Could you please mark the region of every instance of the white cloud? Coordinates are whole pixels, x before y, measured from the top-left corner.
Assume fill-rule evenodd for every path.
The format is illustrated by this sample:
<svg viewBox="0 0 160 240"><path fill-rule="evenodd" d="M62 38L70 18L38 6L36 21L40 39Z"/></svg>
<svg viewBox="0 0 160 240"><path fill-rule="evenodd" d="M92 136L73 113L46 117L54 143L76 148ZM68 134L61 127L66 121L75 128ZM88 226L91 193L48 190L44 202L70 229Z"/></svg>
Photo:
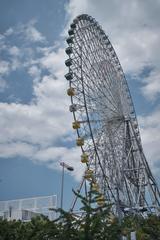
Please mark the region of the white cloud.
<svg viewBox="0 0 160 240"><path fill-rule="evenodd" d="M35 151L36 151L36 147L35 147L32 145L26 144L28 143L18 142L10 142L12 143L0 144L0 156L5 158L16 157L18 156L30 158L33 156Z"/></svg>
<svg viewBox="0 0 160 240"><path fill-rule="evenodd" d="M158 108L157 110L147 116L142 117L141 115L139 118L139 122L141 129L141 134L144 151L151 167L155 174L159 174L160 162L160 150L159 146L160 140L160 120L159 122L160 116L160 111Z"/></svg>
<svg viewBox="0 0 160 240"><path fill-rule="evenodd" d="M44 165L51 169L53 169L59 171L61 170L60 162L64 162L68 164L69 165L74 167L74 171L72 172L73 173L69 172L77 181L80 181L85 169L85 166L81 164L80 159L80 149L76 147L74 148L61 147L61 146L57 147L39 148L38 146L24 142L12 142L8 143L0 144L0 156L6 158L18 157L17 156L28 158L36 163Z"/></svg>
<svg viewBox="0 0 160 240"><path fill-rule="evenodd" d="M64 78L64 59L65 57L63 48L47 47L41 47L41 53L39 58L31 58L35 55L32 48L30 48L32 53L30 59L19 61L21 54L19 54L19 48L11 45L8 52L13 55L12 64L13 66L13 58L15 63L15 71L24 67L33 80L33 91L34 97L30 104L10 103L0 103L0 119L1 117L0 125L1 133L4 137L0 141L0 157L7 158L18 156L26 157L35 162L43 164L50 168L60 170L59 162L64 161L74 166L75 170L73 176L79 181L82 174L80 160L80 152L78 148L74 148L68 149L67 145L73 142L72 131L71 127L72 117L68 110L69 103L69 99L66 94L67 83ZM66 146L62 148L61 144ZM16 68L16 60L18 65Z"/></svg>
<svg viewBox="0 0 160 240"><path fill-rule="evenodd" d="M30 67L29 66L28 72L30 76L34 79L34 82L38 82L40 80L41 74L41 69L39 68L37 67L39 66L33 65Z"/></svg>
<svg viewBox="0 0 160 240"><path fill-rule="evenodd" d="M61 170L59 163L63 161L73 166L75 171L71 173L74 178L79 181L83 173L83 167L80 161L80 149L76 147L68 147L68 145L73 145L73 142L76 138L71 128L72 116L68 109L71 100L66 96L66 91L68 84L64 78L65 70L64 66L65 54L63 43L57 42L52 46L48 46L47 40L36 27L36 21L33 20L26 24L20 24L17 26L8 29L1 38L3 48L1 47L0 49L4 51L8 57L8 61L2 60L0 67L0 72L1 76L6 75L11 75L13 71L21 71L22 69L33 79L33 98L31 102L27 104L23 104L16 102L6 103L8 102L0 102L0 131L3 136L0 140L0 158L25 157L39 164L42 164L52 169ZM7 82L1 78L0 85L0 90L4 89L7 86Z"/></svg>
<svg viewBox="0 0 160 240"><path fill-rule="evenodd" d="M12 71L15 71L23 68L22 62L20 61L21 60L16 57L12 57L10 65L10 72L9 72L11 75Z"/></svg>
<svg viewBox="0 0 160 240"><path fill-rule="evenodd" d="M14 57L14 62L12 59L12 69L16 70L23 66L34 81L33 90L34 97L30 104L9 103L0 103L0 129L3 136L0 140L1 143L0 150L1 157L23 156L27 157L34 161L44 164L53 169L59 169L59 161L64 161L74 166L75 170L73 173L75 178L79 180L82 173L80 161L80 149L76 148L68 148L69 139L74 140L70 137L72 133L71 127L72 117L68 110L69 100L66 95L67 83L64 79L64 60L67 58L64 53L64 47L52 46L47 46L46 38L37 29L35 25L35 21L32 21L25 25L21 25L16 28L17 36L22 37L24 42L37 44L35 50L30 46L24 44L21 49L16 46L10 46L9 51ZM128 73L138 76L145 67L150 66L159 68L160 56L159 40L160 36L159 23L159 4L156 0L153 5L152 1L124 0L123 5L121 0L106 1L86 0L77 1L75 0L70 0L66 8L70 23L76 15L83 13L88 13L94 17L99 21L110 38L113 44L124 69ZM151 121L160 117L154 113L150 117L140 118L142 137L145 151L152 164L158 161L159 150L158 143L160 141L159 132L159 122L156 120L154 125ZM144 95L152 98L156 97L159 92L158 74L159 70L155 73L155 76L153 71L150 76L145 79L143 90ZM9 66L6 62L3 67L0 66L2 73L7 73ZM6 37L16 33L11 27L5 34ZM38 43L44 43L44 46L38 47ZM38 51L39 57L35 57L35 51ZM25 60L22 61L21 55L25 56ZM156 137L151 141L152 134ZM148 150L151 145L153 147L150 151Z"/></svg>
<svg viewBox="0 0 160 240"><path fill-rule="evenodd" d="M115 0L111 1L101 0L100 2L95 0L81 0L83 1L70 0L66 8L70 22L79 14L86 13L94 17L102 26L106 33L109 37L116 51L125 72L130 74L133 76L137 76L146 68L151 66L156 68L160 75L160 50L159 46L160 36L160 29L159 27L160 17L159 13L160 9L160 4L159 0L155 0L154 3L150 0L145 1L133 0L127 1L129 0L120 1L122 0ZM148 81L143 82L143 79L139 79L146 85L143 89L145 96L148 96L148 90L150 95L154 95L156 98L155 89L152 83L151 77ZM66 28L68 28L68 24Z"/></svg>
<svg viewBox="0 0 160 240"><path fill-rule="evenodd" d="M69 165L74 167L74 171L71 173L75 178L78 182L80 180L84 172L85 168L85 166L81 164L80 160L80 156L81 154L80 149L76 147L77 148L58 147L52 147L44 149L37 151L37 153L33 156L34 160L39 162L40 163L44 164L45 163L48 167L52 169L61 170L60 162L64 162Z"/></svg>
<svg viewBox="0 0 160 240"><path fill-rule="evenodd" d="M23 24L21 23L13 27L8 28L4 33L4 35L2 35L3 39L6 37L15 36L17 36L22 39L26 41L25 43L27 43L28 40L29 44L31 42L45 42L46 40L45 36L37 29L35 25L36 25L37 21L34 19L33 19L28 22Z"/></svg>
<svg viewBox="0 0 160 240"><path fill-rule="evenodd" d="M9 36L13 34L14 33L14 29L10 27L11 28L7 29L4 35L7 36Z"/></svg>
<svg viewBox="0 0 160 240"><path fill-rule="evenodd" d="M32 43L36 42L38 47L39 42L42 46L46 44L46 39L42 34L42 33L38 31L35 25L36 25L36 20L32 20L25 24L18 24L17 26L11 27L7 30L5 32L3 35L0 35L0 52L1 56L4 56L0 62L0 76L3 81L1 81L1 92L4 87L2 89L2 85L8 86L7 85L7 78L13 71L17 71L22 70L22 68L27 72L28 72L33 79L33 81L38 81L40 78L41 71L36 62L40 60L36 57L37 52L36 51L36 46L34 49ZM16 41L16 46L15 44Z"/></svg>
<svg viewBox="0 0 160 240"><path fill-rule="evenodd" d="M142 88L142 92L146 98L147 98L152 101L153 101L159 97L160 91L160 71L158 70L155 70L151 71L151 72L148 77L144 78L144 82L145 86L143 87Z"/></svg>
<svg viewBox="0 0 160 240"><path fill-rule="evenodd" d="M11 55L14 56L18 56L20 53L20 49L16 46L12 46L12 47L8 49L10 50L8 50Z"/></svg>
<svg viewBox="0 0 160 240"><path fill-rule="evenodd" d="M5 103L0 103L0 115L1 119L0 124L1 132L3 135L3 139L0 140L0 142L22 141L26 141L33 144L37 144L43 146L47 146L55 143L60 138L70 133L66 130L70 130L68 121L70 116L69 113L67 114L62 106L58 104L56 96L53 103L53 99L45 98L45 96L43 101L43 99L37 104L26 105L22 104L14 103L9 104ZM61 104L62 102L58 102ZM66 121L63 120L66 119Z"/></svg>
<svg viewBox="0 0 160 240"><path fill-rule="evenodd" d="M27 39L29 39L33 41L34 42L38 42L36 41L40 42L43 42L45 39L44 35L43 37L42 35L37 29L32 26L29 26L26 30L26 35Z"/></svg>
<svg viewBox="0 0 160 240"><path fill-rule="evenodd" d="M0 92L2 92L7 88L7 84L5 80L1 78L0 79Z"/></svg>
<svg viewBox="0 0 160 240"><path fill-rule="evenodd" d="M59 78L64 78L65 69L64 66L64 61L66 57L65 53L64 48L60 47L62 48L58 48L58 50L53 51L53 49L50 49L52 50L48 52L47 49L45 54L42 58L40 62L41 62L41 66L47 68L54 76L56 72L56 77Z"/></svg>
<svg viewBox="0 0 160 240"><path fill-rule="evenodd" d="M23 30L26 36L26 38L28 41L37 42L42 42L46 41L46 39L42 34L37 28L35 28L36 21L33 20L31 21L26 25L22 25L22 32ZM25 28L25 32L24 30Z"/></svg>
<svg viewBox="0 0 160 240"><path fill-rule="evenodd" d="M69 22L64 31L65 35L70 24L77 15L84 13L88 14L95 18L99 22L111 41L113 45L124 70L126 74L130 74L133 78L142 83L142 92L146 99L154 101L159 97L160 89L160 82L159 78L160 74L160 50L159 46L160 38L160 30L159 26L160 18L159 11L160 13L160 4L159 0L153 1L149 0L145 1L131 0L130 1L126 0L123 1L119 0L108 1L104 0L99 1L93 0L81 0L83 1L70 0L66 8L68 15ZM159 125L160 114L159 110L139 118L141 127L142 140L144 145L144 149L152 169L156 174L159 170L158 162L160 161L160 152L159 148L160 136L160 123ZM147 77L143 77L143 72L145 76L149 68L151 70Z"/></svg>
<svg viewBox="0 0 160 240"><path fill-rule="evenodd" d="M9 62L2 60L0 62L0 74L3 75L7 75L9 72Z"/></svg>

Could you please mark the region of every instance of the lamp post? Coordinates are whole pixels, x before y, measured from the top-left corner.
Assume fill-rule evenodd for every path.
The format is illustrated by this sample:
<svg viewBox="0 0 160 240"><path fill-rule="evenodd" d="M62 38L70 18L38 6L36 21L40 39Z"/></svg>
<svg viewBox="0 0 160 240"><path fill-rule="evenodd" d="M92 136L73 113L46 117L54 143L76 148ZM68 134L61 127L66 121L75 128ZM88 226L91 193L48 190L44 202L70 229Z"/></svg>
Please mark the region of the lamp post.
<svg viewBox="0 0 160 240"><path fill-rule="evenodd" d="M64 184L64 169L67 169L68 171L72 171L75 169L73 167L63 162L60 162L60 164L62 167L62 172L61 187L61 205L60 206L62 210L63 206L63 198Z"/></svg>

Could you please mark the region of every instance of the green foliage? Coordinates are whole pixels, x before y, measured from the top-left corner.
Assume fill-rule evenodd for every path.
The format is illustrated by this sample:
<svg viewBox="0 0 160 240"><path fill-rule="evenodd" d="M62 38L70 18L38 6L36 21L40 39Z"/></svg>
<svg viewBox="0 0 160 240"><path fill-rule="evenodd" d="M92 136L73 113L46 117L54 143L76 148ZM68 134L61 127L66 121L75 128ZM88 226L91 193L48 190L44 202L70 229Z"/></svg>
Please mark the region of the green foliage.
<svg viewBox="0 0 160 240"><path fill-rule="evenodd" d="M148 239L156 240L160 240L160 217L155 215L151 215L149 216L143 221L142 221L138 230L138 232L139 236L141 233L142 237L140 238L138 238L138 240L140 239L144 240L143 239L149 240Z"/></svg>
<svg viewBox="0 0 160 240"><path fill-rule="evenodd" d="M105 201L104 204L97 205L97 199L101 195L97 192L92 190L92 186L86 197L81 196L78 192L74 192L81 201L82 202L82 206L81 210L82 212L81 216L78 216L73 213L65 211L61 209L55 210L60 215L55 221L51 221L46 217L41 216L34 218L29 222L13 221L0 220L0 240L116 240L121 239L121 236L124 235L128 237L128 240L130 240L130 231L136 231L137 235L137 240L160 240L160 218L154 215L151 215L146 218L145 219L139 216L130 216L124 217L124 218L120 225L118 220L111 212L111 208L112 206L109 202Z"/></svg>
<svg viewBox="0 0 160 240"><path fill-rule="evenodd" d="M130 238L130 232L135 231L136 231L137 239L138 240L160 240L160 217L151 214L145 218L144 218L141 216L136 215L132 216L128 216L124 218L122 223L121 228L122 234L128 237L129 240Z"/></svg>
<svg viewBox="0 0 160 240"><path fill-rule="evenodd" d="M80 225L79 234L80 238L78 239L87 240L106 240L104 239L110 240L115 239L119 240L120 231L120 227L118 221L118 220L115 216L111 216L111 204L104 203L102 206L97 206L96 201L97 203L97 198L100 197L100 193L97 192L92 190L92 186L91 189L88 193L87 197L83 197L77 193L75 191L75 193L81 200L84 206L80 209L82 210L84 214L82 216L79 220L79 227Z"/></svg>
<svg viewBox="0 0 160 240"><path fill-rule="evenodd" d="M33 218L30 222L12 221L0 220L0 240L28 240L32 239L33 240L37 240L42 239L40 240L45 240L60 239L56 236L58 236L59 232L55 223L48 220L47 218L43 217L35 217L37 218Z"/></svg>

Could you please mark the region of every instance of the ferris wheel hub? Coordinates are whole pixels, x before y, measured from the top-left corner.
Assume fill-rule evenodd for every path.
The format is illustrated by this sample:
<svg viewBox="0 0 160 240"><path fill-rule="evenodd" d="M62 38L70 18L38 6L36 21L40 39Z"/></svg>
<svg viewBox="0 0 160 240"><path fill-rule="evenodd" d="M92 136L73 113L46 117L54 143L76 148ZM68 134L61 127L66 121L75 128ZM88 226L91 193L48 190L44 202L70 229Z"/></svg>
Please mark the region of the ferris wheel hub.
<svg viewBox="0 0 160 240"><path fill-rule="evenodd" d="M109 39L95 19L85 13L75 18L71 24L68 32L69 36L65 41L69 44L65 51L69 58L64 62L69 70L65 77L69 84L67 92L71 99L71 104L69 108L73 115L74 120L72 127L76 130L78 137L75 143L82 149L82 154L80 158L81 163L86 165L87 172L93 167L93 173L85 172L82 183L84 179L98 184L100 190L107 195L103 196L115 205L114 210L118 215L123 210L123 214L130 212L144 212L146 208L148 213L152 208L153 203L160 207L160 193L143 152L137 118L128 85L120 63L115 51Z"/></svg>

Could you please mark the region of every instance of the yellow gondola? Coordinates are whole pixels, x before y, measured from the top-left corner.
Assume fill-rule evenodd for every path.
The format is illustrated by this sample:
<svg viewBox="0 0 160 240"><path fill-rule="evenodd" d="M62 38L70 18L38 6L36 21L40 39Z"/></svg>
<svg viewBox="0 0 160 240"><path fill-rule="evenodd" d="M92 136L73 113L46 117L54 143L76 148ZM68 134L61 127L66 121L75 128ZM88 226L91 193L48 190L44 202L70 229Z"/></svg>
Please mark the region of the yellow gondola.
<svg viewBox="0 0 160 240"><path fill-rule="evenodd" d="M80 122L78 121L76 121L72 123L72 125L73 129L77 129L80 128Z"/></svg>
<svg viewBox="0 0 160 240"><path fill-rule="evenodd" d="M85 173L84 178L88 180L91 180L93 176L93 170L89 169L85 171Z"/></svg>
<svg viewBox="0 0 160 240"><path fill-rule="evenodd" d="M97 183L93 183L92 185L92 189L93 191L97 191L98 192L99 191L99 187Z"/></svg>
<svg viewBox="0 0 160 240"><path fill-rule="evenodd" d="M84 163L88 163L88 154L84 153L81 155L81 162Z"/></svg>
<svg viewBox="0 0 160 240"><path fill-rule="evenodd" d="M97 204L100 206L104 206L105 202L103 201L97 201Z"/></svg>
<svg viewBox="0 0 160 240"><path fill-rule="evenodd" d="M113 223L112 224L116 222L116 217L111 213L110 212L109 219L109 223Z"/></svg>
<svg viewBox="0 0 160 240"><path fill-rule="evenodd" d="M80 229L84 229L86 224L85 223L81 223L80 225Z"/></svg>
<svg viewBox="0 0 160 240"><path fill-rule="evenodd" d="M105 203L105 199L103 195L102 195L98 197L97 196L96 201L99 206L103 206Z"/></svg>
<svg viewBox="0 0 160 240"><path fill-rule="evenodd" d="M84 144L84 139L80 137L78 138L77 138L76 142L77 146L83 146Z"/></svg>
<svg viewBox="0 0 160 240"><path fill-rule="evenodd" d="M67 91L68 96L75 96L76 94L76 92L74 88L70 87Z"/></svg>

